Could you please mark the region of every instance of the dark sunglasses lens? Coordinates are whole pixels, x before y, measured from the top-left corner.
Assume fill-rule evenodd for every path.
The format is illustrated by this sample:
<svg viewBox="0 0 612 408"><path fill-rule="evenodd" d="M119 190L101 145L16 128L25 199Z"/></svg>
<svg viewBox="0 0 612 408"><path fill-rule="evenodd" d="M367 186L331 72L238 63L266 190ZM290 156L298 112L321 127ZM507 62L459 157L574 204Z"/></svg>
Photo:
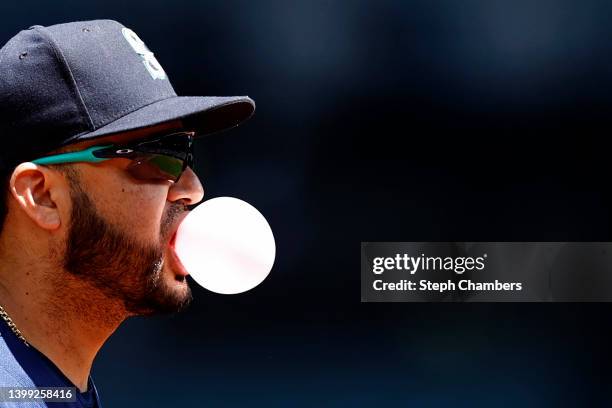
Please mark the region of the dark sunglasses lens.
<svg viewBox="0 0 612 408"><path fill-rule="evenodd" d="M192 138L190 133L179 133L177 134L169 135L162 138L144 142L138 144L136 150L140 152L155 154L165 154L184 158L192 149Z"/></svg>
<svg viewBox="0 0 612 408"><path fill-rule="evenodd" d="M136 179L147 180L164 180L177 181L182 173L184 166L184 160L170 156L154 154L149 154L134 158L126 170Z"/></svg>

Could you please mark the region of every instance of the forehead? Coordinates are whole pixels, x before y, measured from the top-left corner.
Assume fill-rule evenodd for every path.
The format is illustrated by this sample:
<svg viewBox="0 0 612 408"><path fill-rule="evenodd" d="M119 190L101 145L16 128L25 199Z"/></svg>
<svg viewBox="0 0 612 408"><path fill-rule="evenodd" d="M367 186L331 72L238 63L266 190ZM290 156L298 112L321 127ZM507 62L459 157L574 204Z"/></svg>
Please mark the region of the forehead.
<svg viewBox="0 0 612 408"><path fill-rule="evenodd" d="M157 125L131 131L125 132L72 144L67 146L62 150L80 150L94 145L111 144L121 144L137 140L144 139L183 130L182 122L179 120L175 120Z"/></svg>

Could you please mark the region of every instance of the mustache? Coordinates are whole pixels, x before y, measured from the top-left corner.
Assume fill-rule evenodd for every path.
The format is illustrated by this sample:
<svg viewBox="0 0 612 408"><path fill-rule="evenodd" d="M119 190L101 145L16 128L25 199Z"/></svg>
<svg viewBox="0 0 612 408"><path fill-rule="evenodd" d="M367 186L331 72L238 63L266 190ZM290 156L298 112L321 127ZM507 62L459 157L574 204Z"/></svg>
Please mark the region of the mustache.
<svg viewBox="0 0 612 408"><path fill-rule="evenodd" d="M176 221L182 217L184 213L189 212L189 208L187 205L180 203L172 203L168 209L166 215L163 220L160 229L162 237L167 237L172 227L176 222Z"/></svg>

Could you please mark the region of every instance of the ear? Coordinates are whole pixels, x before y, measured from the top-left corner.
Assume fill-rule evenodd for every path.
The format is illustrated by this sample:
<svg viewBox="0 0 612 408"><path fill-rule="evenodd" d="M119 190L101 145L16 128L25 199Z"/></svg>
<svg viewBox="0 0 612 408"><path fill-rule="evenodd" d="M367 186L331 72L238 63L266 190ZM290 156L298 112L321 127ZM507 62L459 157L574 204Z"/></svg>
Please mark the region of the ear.
<svg viewBox="0 0 612 408"><path fill-rule="evenodd" d="M56 230L60 227L61 223L60 213L57 205L57 199L63 194L61 190L66 191L65 186L65 180L55 171L47 167L37 165L33 163L27 162L18 165L13 172L9 184L9 189L12 195L16 200L19 206L35 224L44 229L50 231Z"/></svg>

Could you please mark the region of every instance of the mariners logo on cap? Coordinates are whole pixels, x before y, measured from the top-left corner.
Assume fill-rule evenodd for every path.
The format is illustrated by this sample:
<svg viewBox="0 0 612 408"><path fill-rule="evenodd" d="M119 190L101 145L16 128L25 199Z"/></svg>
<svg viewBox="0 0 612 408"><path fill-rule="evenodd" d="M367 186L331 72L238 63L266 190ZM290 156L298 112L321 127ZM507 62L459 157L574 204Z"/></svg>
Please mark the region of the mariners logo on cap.
<svg viewBox="0 0 612 408"><path fill-rule="evenodd" d="M167 75L158 61L153 54L135 32L130 29L124 27L122 30L123 35L127 41L137 54L141 56L144 65L153 79L160 79L162 80L167 79Z"/></svg>

